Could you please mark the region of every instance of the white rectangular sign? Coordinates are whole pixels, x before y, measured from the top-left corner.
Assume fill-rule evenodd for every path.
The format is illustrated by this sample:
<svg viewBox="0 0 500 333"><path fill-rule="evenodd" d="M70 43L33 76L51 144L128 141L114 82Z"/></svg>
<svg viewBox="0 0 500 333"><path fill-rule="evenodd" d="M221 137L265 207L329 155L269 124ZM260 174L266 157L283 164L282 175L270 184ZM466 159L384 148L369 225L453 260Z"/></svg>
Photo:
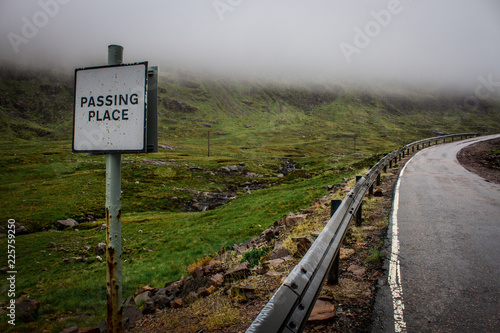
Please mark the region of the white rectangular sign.
<svg viewBox="0 0 500 333"><path fill-rule="evenodd" d="M75 90L74 113L73 146L73 152L108 153L112 152L121 153L133 153L146 152L146 134L147 114L146 110L147 62L140 63L75 69Z"/></svg>

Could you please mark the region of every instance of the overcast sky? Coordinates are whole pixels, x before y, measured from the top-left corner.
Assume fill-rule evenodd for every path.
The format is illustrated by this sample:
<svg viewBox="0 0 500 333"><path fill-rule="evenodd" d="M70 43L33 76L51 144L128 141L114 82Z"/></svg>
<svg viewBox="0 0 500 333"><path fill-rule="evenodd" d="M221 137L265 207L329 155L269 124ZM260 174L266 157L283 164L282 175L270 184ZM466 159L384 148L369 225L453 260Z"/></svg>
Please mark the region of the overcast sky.
<svg viewBox="0 0 500 333"><path fill-rule="evenodd" d="M108 44L118 44L124 47L124 62L146 61L164 68L185 68L209 70L226 75L246 77L271 77L278 80L285 78L330 79L334 82L344 79L419 83L427 83L458 86L466 84L473 88L482 81L489 82L483 92L495 90L500 92L500 0L273 0L113 0L0 0L0 50L2 60L39 65L62 66L69 68L106 64Z"/></svg>

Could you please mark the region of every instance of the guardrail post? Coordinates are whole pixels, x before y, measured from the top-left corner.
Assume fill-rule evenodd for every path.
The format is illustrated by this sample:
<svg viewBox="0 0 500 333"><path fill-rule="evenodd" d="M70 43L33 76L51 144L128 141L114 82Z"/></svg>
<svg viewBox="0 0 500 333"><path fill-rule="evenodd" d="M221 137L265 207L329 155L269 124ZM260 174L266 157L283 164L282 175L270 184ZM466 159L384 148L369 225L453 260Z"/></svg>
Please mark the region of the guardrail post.
<svg viewBox="0 0 500 333"><path fill-rule="evenodd" d="M392 158L389 162L389 168L392 168Z"/></svg>
<svg viewBox="0 0 500 333"><path fill-rule="evenodd" d="M384 173L387 173L387 165L384 165L383 170Z"/></svg>
<svg viewBox="0 0 500 333"><path fill-rule="evenodd" d="M362 208L363 202L361 201L359 208L356 212L355 215L355 221L357 227L361 226L362 222ZM360 176L356 176L356 182L358 182L362 177Z"/></svg>
<svg viewBox="0 0 500 333"><path fill-rule="evenodd" d="M410 155L410 149L408 147L407 151L407 155Z"/></svg>
<svg viewBox="0 0 500 333"><path fill-rule="evenodd" d="M332 265L328 273L327 278L327 284L330 285L337 285L339 282L339 265L340 249L339 251L336 255L332 263ZM331 200L331 212L330 216L333 216L336 211L342 202L342 200Z"/></svg>
<svg viewBox="0 0 500 333"><path fill-rule="evenodd" d="M332 217L342 202L342 200L331 200L331 210L330 217Z"/></svg>
<svg viewBox="0 0 500 333"><path fill-rule="evenodd" d="M398 161L401 161L402 157L401 153L399 153L398 157Z"/></svg>
<svg viewBox="0 0 500 333"><path fill-rule="evenodd" d="M415 146L412 146L412 153L416 152L415 151Z"/></svg>
<svg viewBox="0 0 500 333"><path fill-rule="evenodd" d="M355 216L356 222L356 226L359 227L362 225L362 212L363 202L361 202L358 211L357 211Z"/></svg>
<svg viewBox="0 0 500 333"><path fill-rule="evenodd" d="M452 138L452 142L454 142L454 137L452 135L451 140Z"/></svg>
<svg viewBox="0 0 500 333"><path fill-rule="evenodd" d="M377 186L380 186L381 182L381 175L380 172L377 176L376 183Z"/></svg>

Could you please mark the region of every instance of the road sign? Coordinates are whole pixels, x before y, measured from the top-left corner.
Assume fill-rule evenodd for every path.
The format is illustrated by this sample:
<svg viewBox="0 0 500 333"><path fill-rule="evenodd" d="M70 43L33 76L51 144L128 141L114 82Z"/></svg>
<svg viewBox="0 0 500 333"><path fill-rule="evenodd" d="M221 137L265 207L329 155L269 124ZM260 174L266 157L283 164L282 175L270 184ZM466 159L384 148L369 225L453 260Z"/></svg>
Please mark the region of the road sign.
<svg viewBox="0 0 500 333"><path fill-rule="evenodd" d="M147 152L147 113L146 109L147 93L147 82L148 62L139 63L83 68L75 70L75 92L74 113L73 152L100 153L136 153Z"/></svg>

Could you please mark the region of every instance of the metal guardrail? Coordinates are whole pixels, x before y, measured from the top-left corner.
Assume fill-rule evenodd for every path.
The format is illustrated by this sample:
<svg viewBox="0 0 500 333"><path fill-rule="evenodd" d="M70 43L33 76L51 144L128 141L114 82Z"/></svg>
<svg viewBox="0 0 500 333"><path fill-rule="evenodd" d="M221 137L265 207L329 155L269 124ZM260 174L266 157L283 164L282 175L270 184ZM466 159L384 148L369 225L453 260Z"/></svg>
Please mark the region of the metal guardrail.
<svg viewBox="0 0 500 333"><path fill-rule="evenodd" d="M396 162L409 153L413 152L433 143L438 144L438 140L443 140L443 144L448 139L475 137L478 133L463 133L430 138L410 143L386 155L362 177L358 181L343 200L314 243L258 315L246 332L251 333L272 333L276 332L293 333L302 332L328 274L334 265L339 263L334 259L339 255L340 248L351 222L361 205L363 199L368 191L373 189L373 184L387 167L392 167L392 161Z"/></svg>

